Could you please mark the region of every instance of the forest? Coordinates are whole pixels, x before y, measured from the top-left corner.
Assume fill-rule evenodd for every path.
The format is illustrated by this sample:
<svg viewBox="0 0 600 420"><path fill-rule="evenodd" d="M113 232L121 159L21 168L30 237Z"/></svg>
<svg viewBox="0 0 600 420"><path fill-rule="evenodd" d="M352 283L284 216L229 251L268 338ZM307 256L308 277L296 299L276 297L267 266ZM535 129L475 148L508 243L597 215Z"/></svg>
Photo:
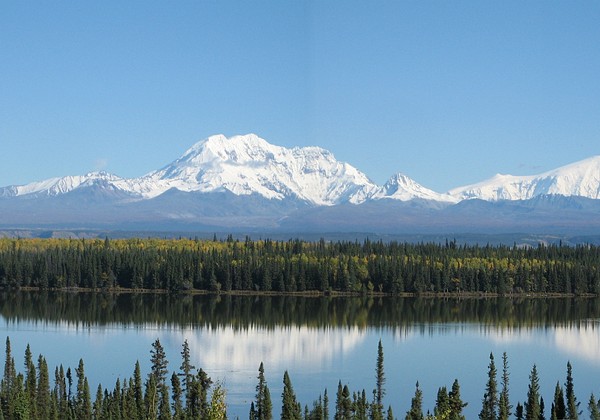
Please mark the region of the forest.
<svg viewBox="0 0 600 420"><path fill-rule="evenodd" d="M25 349L23 371L18 373L9 336L6 340L4 372L0 384L0 419L31 420L93 420L107 419L116 420L178 420L199 419L216 420L227 419L227 392L223 385L212 380L202 368L196 368L192 363L191 350L186 340L182 346L179 369L169 370L169 362L159 339L153 342L150 352L151 369L144 380L138 360L135 364L131 378L117 379L112 390L99 384L93 399L83 359L74 370L60 366L54 369L53 381L45 357L40 354L36 363L29 345ZM434 408L425 411L423 404L423 393L417 381L409 409L399 417L395 415L391 405L385 408L386 382L383 347L380 340L378 345L374 379L375 385L369 394L365 389L352 390L340 381L332 404L326 388L309 406L298 401L288 371L284 372L280 414L282 420L392 420L398 418L409 420L464 420L463 409L468 403L461 399L459 381L455 379L449 390L445 385L438 389ZM529 419L535 420L578 419L583 413L575 393L572 366L568 363L564 386L557 382L549 410L540 392L539 375L535 364L530 372L528 390L523 402L511 403L508 358L504 352L499 379L493 354L490 355L485 388L482 392L481 409L478 417L482 420ZM248 420L272 420L274 400L270 392L262 361L258 369L255 399L250 403ZM592 393L586 405L591 420L600 420L600 404Z"/></svg>
<svg viewBox="0 0 600 420"><path fill-rule="evenodd" d="M299 240L279 241L267 240L237 240L230 237L223 240L167 239L0 239L0 288L72 289L76 288L112 290L116 289L179 292L197 291L226 292L233 291L283 293L349 293L422 294L494 294L498 295L535 294L600 295L600 247L590 245L570 246L541 244L537 247L457 245L453 240L439 245L432 243L414 244L393 242L349 241L328 242L324 240L309 242Z"/></svg>

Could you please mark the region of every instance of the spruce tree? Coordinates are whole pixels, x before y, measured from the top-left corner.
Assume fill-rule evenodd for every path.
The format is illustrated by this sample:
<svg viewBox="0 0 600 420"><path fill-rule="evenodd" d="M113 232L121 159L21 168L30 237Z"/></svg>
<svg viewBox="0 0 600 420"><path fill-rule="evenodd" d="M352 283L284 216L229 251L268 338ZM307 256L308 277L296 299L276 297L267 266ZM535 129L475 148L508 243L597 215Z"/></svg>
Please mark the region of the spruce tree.
<svg viewBox="0 0 600 420"><path fill-rule="evenodd" d="M158 416L158 411L159 395L158 388L155 375L151 373L146 383L145 390L144 398L145 408L145 418L150 419L156 419Z"/></svg>
<svg viewBox="0 0 600 420"><path fill-rule="evenodd" d="M449 393L449 399L451 411L449 418L451 420L463 420L466 418L462 413L463 408L469 404L464 402L463 403L460 393L460 387L459 383L457 379L455 379L452 386L451 390Z"/></svg>
<svg viewBox="0 0 600 420"><path fill-rule="evenodd" d="M566 409L563 390L560 384L557 382L554 395L553 402L551 406L551 418L558 419L562 419L566 418Z"/></svg>
<svg viewBox="0 0 600 420"><path fill-rule="evenodd" d="M183 380L183 388L185 395L185 407L186 411L190 416L191 412L192 398L194 375L195 366L191 362L191 358L189 345L187 339L183 342L181 354L182 358L182 363L180 367L181 373Z"/></svg>
<svg viewBox="0 0 600 420"><path fill-rule="evenodd" d="M434 414L436 418L444 418L450 415L451 410L449 398L446 386L444 386L438 389L436 400L436 404L434 408Z"/></svg>
<svg viewBox="0 0 600 420"><path fill-rule="evenodd" d="M515 411L515 416L516 420L524 420L524 409L523 405L519 402L518 401Z"/></svg>
<svg viewBox="0 0 600 420"><path fill-rule="evenodd" d="M36 411L39 418L44 419L49 418L50 396L50 390L49 375L47 363L44 357L41 354L38 358L38 376L36 398Z"/></svg>
<svg viewBox="0 0 600 420"><path fill-rule="evenodd" d="M88 382L84 370L84 364L82 359L80 359L76 372L77 380L77 392L75 398L75 413L77 418L82 420L91 418L92 413L90 392Z"/></svg>
<svg viewBox="0 0 600 420"><path fill-rule="evenodd" d="M423 420L424 418L422 407L422 401L423 397L422 392L419 387L419 383L417 382L414 396L411 400L411 405L410 409L406 414L405 420Z"/></svg>
<svg viewBox="0 0 600 420"><path fill-rule="evenodd" d="M12 355L11 345L9 337L6 338L5 357L5 364L3 377L0 386L0 396L1 408L6 414L7 418L11 418L13 415L13 408L14 408L12 395L15 393L16 371L14 358Z"/></svg>
<svg viewBox="0 0 600 420"><path fill-rule="evenodd" d="M268 388L264 374L264 366L261 361L259 368L258 381L256 388L256 403L255 407L256 415L257 420L272 420L272 405L270 396L270 392Z"/></svg>
<svg viewBox="0 0 600 420"><path fill-rule="evenodd" d="M541 412L540 407L539 379L536 365L534 364L531 372L529 378L530 378L530 382L528 387L527 400L525 404L525 420L538 420Z"/></svg>
<svg viewBox="0 0 600 420"><path fill-rule="evenodd" d="M153 375L155 379L157 388L158 390L162 385L166 385L166 379L168 371L167 369L168 363L164 349L161 344L158 338L152 343L151 358L151 373L148 375Z"/></svg>
<svg viewBox="0 0 600 420"><path fill-rule="evenodd" d="M343 389L341 381L341 379L338 383L337 391L336 396L336 402L335 409L334 420L342 420L343 418Z"/></svg>
<svg viewBox="0 0 600 420"><path fill-rule="evenodd" d="M493 354L490 352L490 362L488 368L488 380L483 398L482 409L478 417L482 420L497 420L497 407L498 403L496 371Z"/></svg>
<svg viewBox="0 0 600 420"><path fill-rule="evenodd" d="M590 419L593 420L600 420L600 408L593 393L592 393L590 397L588 405L588 409L590 414Z"/></svg>
<svg viewBox="0 0 600 420"><path fill-rule="evenodd" d="M159 401L158 416L158 420L171 420L172 418L170 403L169 391L166 384L162 384L159 388Z"/></svg>
<svg viewBox="0 0 600 420"><path fill-rule="evenodd" d="M37 376L35 366L33 360L31 349L29 344L27 344L25 352L25 360L24 364L26 374L25 381L25 393L27 394L27 398L28 402L32 403L36 402L37 381ZM35 418L37 417L36 406L32 404L28 409L29 415Z"/></svg>
<svg viewBox="0 0 600 420"><path fill-rule="evenodd" d="M384 359L382 343L380 338L378 345L378 350L376 366L376 382L375 401L374 414L373 418L377 420L383 419L383 398L385 394L385 388Z"/></svg>
<svg viewBox="0 0 600 420"><path fill-rule="evenodd" d="M581 413L579 410L579 403L578 403L575 395L574 388L572 373L572 367L569 361L567 364L567 375L565 387L566 397L566 413L569 419L576 420Z"/></svg>
<svg viewBox="0 0 600 420"><path fill-rule="evenodd" d="M103 393L102 386L99 384L97 389L96 396L95 400L93 404L93 415L95 419L100 419L102 414L103 406Z"/></svg>
<svg viewBox="0 0 600 420"><path fill-rule="evenodd" d="M136 409L135 410L141 420L143 413L145 413L145 403L144 399L141 373L139 361L136 361L135 367L134 369L133 384L129 385L133 388L133 396Z"/></svg>
<svg viewBox="0 0 600 420"><path fill-rule="evenodd" d="M173 373L171 377L172 397L173 402L172 406L173 412L173 416L174 420L182 420L185 418L182 400L182 395L181 382L177 374Z"/></svg>
<svg viewBox="0 0 600 420"><path fill-rule="evenodd" d="M329 420L329 401L327 389L324 390L323 403L323 416L324 420Z"/></svg>
<svg viewBox="0 0 600 420"><path fill-rule="evenodd" d="M502 387L498 403L498 420L508 420L511 413L512 406L510 405L509 392L509 375L507 355L504 351L503 356Z"/></svg>
<svg viewBox="0 0 600 420"><path fill-rule="evenodd" d="M301 407L296 398L287 369L284 373L283 382L284 386L282 394L282 405L281 420L301 420L302 416L301 411Z"/></svg>

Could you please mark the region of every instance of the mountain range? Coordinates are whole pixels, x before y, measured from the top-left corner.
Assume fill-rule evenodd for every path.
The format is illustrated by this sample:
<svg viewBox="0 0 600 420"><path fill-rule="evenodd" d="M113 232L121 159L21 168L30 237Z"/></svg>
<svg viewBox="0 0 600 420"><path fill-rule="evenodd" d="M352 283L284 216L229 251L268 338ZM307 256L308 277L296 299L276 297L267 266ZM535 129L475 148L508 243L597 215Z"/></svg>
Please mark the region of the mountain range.
<svg viewBox="0 0 600 420"><path fill-rule="evenodd" d="M124 178L105 172L94 172L84 175L55 178L29 184L0 188L0 227L88 228L123 229L234 230L308 232L436 232L507 232L512 231L593 233L600 232L600 155L539 174L527 176L497 175L485 181L439 193L425 187L403 174L395 174L383 185L378 185L352 165L336 160L332 153L319 147L287 148L274 145L253 134L227 138L222 135L212 136L195 144L174 162L138 178Z"/></svg>

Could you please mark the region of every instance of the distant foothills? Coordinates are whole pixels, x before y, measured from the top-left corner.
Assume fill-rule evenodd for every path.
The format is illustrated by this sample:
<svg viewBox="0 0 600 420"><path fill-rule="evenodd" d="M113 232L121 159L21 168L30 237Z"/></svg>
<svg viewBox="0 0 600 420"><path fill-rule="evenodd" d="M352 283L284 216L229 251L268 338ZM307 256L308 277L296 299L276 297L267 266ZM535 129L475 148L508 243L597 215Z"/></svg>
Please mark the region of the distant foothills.
<svg viewBox="0 0 600 420"><path fill-rule="evenodd" d="M364 173L347 163L337 161L331 152L318 147L288 148L273 145L253 134L227 138L222 135L212 136L195 144L178 159L162 168L138 178L124 178L104 172L50 179L25 185L0 187L0 230L29 229L94 229L139 231L228 232L287 233L370 232L376 234L502 234L518 232L541 234L600 235L600 156L596 156L540 174L527 176L497 175L489 180L439 193L425 187L399 172L383 185L374 184Z"/></svg>

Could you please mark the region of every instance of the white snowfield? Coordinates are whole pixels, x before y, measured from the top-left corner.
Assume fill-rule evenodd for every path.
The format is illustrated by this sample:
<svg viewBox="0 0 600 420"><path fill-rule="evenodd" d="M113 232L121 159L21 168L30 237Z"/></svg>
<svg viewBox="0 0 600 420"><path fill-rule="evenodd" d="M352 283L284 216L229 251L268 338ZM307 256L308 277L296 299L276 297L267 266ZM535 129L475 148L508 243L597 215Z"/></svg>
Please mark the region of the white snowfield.
<svg viewBox="0 0 600 420"><path fill-rule="evenodd" d="M367 201L384 199L406 201L417 199L449 203L476 198L490 201L507 200L523 200L545 194L575 195L596 199L600 198L600 155L538 175L527 176L497 175L487 181L454 189L444 195L428 189L401 173L396 174L383 186L376 185L364 173L347 163L337 161L332 153L319 147L287 148L273 145L254 134L227 137L215 135L196 143L178 159L163 168L137 178L123 178L104 172L93 172L85 175L54 178L25 185L0 188L0 197L12 197L32 194L53 196L67 193L83 187L97 186L122 192L137 200L154 198L172 189L188 192L217 192L228 191L236 195L257 194L268 199L279 200L289 199L298 200L317 206L328 206L345 203L359 204Z"/></svg>
<svg viewBox="0 0 600 420"><path fill-rule="evenodd" d="M579 196L594 199L600 199L600 156L596 156L537 175L523 176L504 175L498 174L491 178L482 182L454 189L448 193L459 200L472 199L480 199L488 201L511 200L526 200L542 195Z"/></svg>

